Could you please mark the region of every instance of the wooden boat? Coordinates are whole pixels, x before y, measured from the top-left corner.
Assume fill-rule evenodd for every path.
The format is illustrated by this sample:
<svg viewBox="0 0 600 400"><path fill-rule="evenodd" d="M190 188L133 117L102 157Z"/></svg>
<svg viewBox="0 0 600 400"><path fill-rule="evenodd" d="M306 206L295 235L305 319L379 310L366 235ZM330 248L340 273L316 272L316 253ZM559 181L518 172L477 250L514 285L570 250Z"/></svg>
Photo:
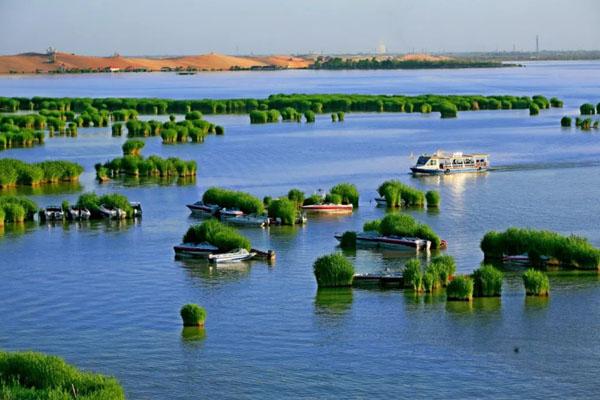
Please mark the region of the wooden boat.
<svg viewBox="0 0 600 400"><path fill-rule="evenodd" d="M403 250L424 251L428 251L431 246L431 242L428 240L411 237L389 236L383 236L376 232L364 232L360 233L357 233L356 240L357 246L361 245ZM337 233L334 237L341 242L342 234Z"/></svg>
<svg viewBox="0 0 600 400"><path fill-rule="evenodd" d="M80 208L75 206L71 206L67 211L67 218L71 220L89 220L91 216L91 212L86 208Z"/></svg>
<svg viewBox="0 0 600 400"><path fill-rule="evenodd" d="M220 207L218 205L214 205L206 204L201 201L194 202L196 203L185 205L191 210L192 214L199 215L206 215L210 216L214 215L218 212Z"/></svg>
<svg viewBox="0 0 600 400"><path fill-rule="evenodd" d="M213 254L208 255L209 262L218 263L225 263L238 262L248 260L255 256L257 253L247 251L246 249L240 249L229 252Z"/></svg>
<svg viewBox="0 0 600 400"><path fill-rule="evenodd" d="M245 214L240 211L234 210L236 211L230 210L231 211L220 212L220 219L224 222L230 224L236 225L251 226L256 226L263 227L269 225L269 218L265 216L262 216Z"/></svg>
<svg viewBox="0 0 600 400"><path fill-rule="evenodd" d="M115 208L109 207L103 204L102 206L101 204L98 210L101 215L106 218L115 219L125 219L126 217L126 213L123 209L119 208Z"/></svg>
<svg viewBox="0 0 600 400"><path fill-rule="evenodd" d="M182 244L174 246L174 249L176 256L187 257L193 257L208 258L208 256L219 251L218 247L212 245L208 243L197 243L199 244L191 243L182 243Z"/></svg>
<svg viewBox="0 0 600 400"><path fill-rule="evenodd" d="M307 212L330 213L351 213L353 210L353 204L339 204L327 203L325 204L321 204L305 205L301 206L302 210Z"/></svg>
<svg viewBox="0 0 600 400"><path fill-rule="evenodd" d="M431 175L470 172L481 172L486 171L489 167L489 156L483 153L463 154L462 152L448 153L438 151L430 155L426 154L421 155L416 162L415 166L411 167L411 171L416 175L423 174Z"/></svg>
<svg viewBox="0 0 600 400"><path fill-rule="evenodd" d="M63 212L62 207L58 206L49 206L39 211L39 215L41 220L44 221L59 221L64 219L65 215L64 210Z"/></svg>

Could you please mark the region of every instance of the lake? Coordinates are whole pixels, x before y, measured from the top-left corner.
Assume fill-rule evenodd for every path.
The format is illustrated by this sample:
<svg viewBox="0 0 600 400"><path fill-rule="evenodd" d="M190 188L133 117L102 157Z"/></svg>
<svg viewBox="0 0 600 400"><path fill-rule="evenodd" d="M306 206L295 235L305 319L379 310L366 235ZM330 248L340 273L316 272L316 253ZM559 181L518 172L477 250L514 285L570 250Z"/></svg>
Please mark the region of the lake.
<svg viewBox="0 0 600 400"><path fill-rule="evenodd" d="M548 299L525 298L519 272L506 271L502 299L476 299L470 304L446 302L443 294L415 297L411 291L361 289L318 292L311 265L318 256L338 250L333 233L362 227L363 222L384 216L386 211L373 205L377 187L386 179L399 179L422 190L439 189L443 200L439 212L405 210L430 226L450 244L446 252L456 258L459 272L468 274L483 262L479 242L486 231L516 226L540 228L584 236L600 247L600 132L560 128L562 115L576 115L581 102L600 102L600 62L546 62L527 64L526 68L406 71L293 71L214 73L181 76L171 73L57 76L0 76L0 96L113 96L187 98L264 97L274 93L362 93L383 94L458 93L556 96L566 101L563 109L543 110L538 117L530 117L527 110L460 112L458 119L440 119L438 115L351 113L343 123L331 123L329 115L319 116L315 124L283 123L251 126L247 116L206 116L207 120L225 126L225 136L209 136L203 144L162 145L159 138L146 138L145 155L175 156L198 161L198 178L189 185L124 182L96 183L93 165L120 155L124 138L112 138L109 128L80 128L78 138L50 137L42 147L2 151L1 156L25 160L62 159L80 162L86 169L80 184L69 188L19 189L42 206L76 199L82 191L120 192L144 205L144 218L134 223L29 224L5 227L0 240L0 348L10 350L30 349L59 355L80 367L117 376L130 399L249 398L590 398L600 391L597 374L600 363L600 277L587 273L550 273L551 294ZM345 181L355 183L361 192L360 208L349 216L310 218L306 227L242 228L256 247L275 249L278 257L273 265L258 261L218 270L198 261L175 261L172 249L190 224L200 221L191 217L184 204L198 200L206 188L215 185L244 190L260 196L285 194L293 186L309 193ZM417 154L439 150L489 152L494 169L484 174L415 178L407 173ZM346 253L360 272L400 270L407 258L392 252L360 250ZM182 336L179 308L189 301L205 306L208 313L205 337L194 341Z"/></svg>

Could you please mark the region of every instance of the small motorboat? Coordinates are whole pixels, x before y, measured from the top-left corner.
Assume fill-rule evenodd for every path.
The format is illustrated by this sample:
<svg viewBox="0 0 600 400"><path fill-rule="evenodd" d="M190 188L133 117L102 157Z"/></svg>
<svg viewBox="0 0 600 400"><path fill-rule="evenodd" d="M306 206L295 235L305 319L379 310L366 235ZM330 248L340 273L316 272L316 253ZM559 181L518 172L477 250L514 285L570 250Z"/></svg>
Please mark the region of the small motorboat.
<svg viewBox="0 0 600 400"><path fill-rule="evenodd" d="M59 221L64 219L65 215L65 214L63 210L60 206L49 206L39 211L39 215L41 220L44 221Z"/></svg>
<svg viewBox="0 0 600 400"><path fill-rule="evenodd" d="M183 243L174 247L174 249L176 256L187 257L193 257L208 258L212 254L219 251L218 247L212 245L208 243L204 242L205 243Z"/></svg>
<svg viewBox="0 0 600 400"><path fill-rule="evenodd" d="M91 216L91 212L86 208L81 208L74 206L70 206L68 210L67 211L67 218L71 220L89 220Z"/></svg>
<svg viewBox="0 0 600 400"><path fill-rule="evenodd" d="M224 222L235 225L254 226L264 227L269 225L270 222L268 217L255 215L239 214L235 212L231 214L228 212L220 212L220 219Z"/></svg>
<svg viewBox="0 0 600 400"><path fill-rule="evenodd" d="M126 218L126 213L123 209L115 207L115 208L107 206L103 204L99 206L98 210L101 215L106 218L113 219L122 219Z"/></svg>
<svg viewBox="0 0 600 400"><path fill-rule="evenodd" d="M242 210L232 209L228 209L224 208L219 211L219 215L223 218L223 217L227 218L234 217L239 217L244 215L244 212L240 211Z"/></svg>
<svg viewBox="0 0 600 400"><path fill-rule="evenodd" d="M136 217L141 217L142 215L142 207L140 202L130 202L130 206L132 207L133 211L133 216Z"/></svg>
<svg viewBox="0 0 600 400"><path fill-rule="evenodd" d="M301 210L308 212L331 213L351 213L353 210L353 204L339 204L327 203L325 204L319 204L305 205L301 206Z"/></svg>
<svg viewBox="0 0 600 400"><path fill-rule="evenodd" d="M430 250L431 244L429 240L411 237L403 237L391 235L392 236L383 236L376 232L362 232L356 234L356 244L361 245L379 247L402 250L416 250L417 252L422 250L426 251ZM337 234L333 235L337 240L341 242L342 234Z"/></svg>
<svg viewBox="0 0 600 400"><path fill-rule="evenodd" d="M251 259L256 255L256 253L247 251L246 249L239 249L230 252L224 253L211 254L208 256L209 262L216 263L224 263L239 262Z"/></svg>
<svg viewBox="0 0 600 400"><path fill-rule="evenodd" d="M220 207L217 205L206 204L201 201L194 202L196 203L186 205L194 215L206 215L210 216L215 215L219 211Z"/></svg>
<svg viewBox="0 0 600 400"><path fill-rule="evenodd" d="M385 198L383 197L378 197L374 199L378 207L387 207L387 202Z"/></svg>

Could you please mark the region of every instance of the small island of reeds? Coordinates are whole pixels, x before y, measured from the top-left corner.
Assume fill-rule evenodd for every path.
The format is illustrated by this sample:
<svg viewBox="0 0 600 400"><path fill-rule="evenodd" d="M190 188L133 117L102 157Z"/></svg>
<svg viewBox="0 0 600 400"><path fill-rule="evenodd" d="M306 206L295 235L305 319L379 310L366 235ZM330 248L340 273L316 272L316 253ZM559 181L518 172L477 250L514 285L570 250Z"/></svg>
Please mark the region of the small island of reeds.
<svg viewBox="0 0 600 400"><path fill-rule="evenodd" d="M38 210L37 204L33 201L25 197L15 196L0 195L0 226L2 226L6 223L22 223L26 221L30 221L34 219L34 217Z"/></svg>
<svg viewBox="0 0 600 400"><path fill-rule="evenodd" d="M397 180L389 180L382 183L377 190L380 197L385 199L387 207L391 208L402 207L415 207L422 208L427 204L427 208L434 208L439 207L441 198L438 191L432 191L424 192L403 183Z"/></svg>
<svg viewBox="0 0 600 400"><path fill-rule="evenodd" d="M111 193L100 195L92 192L81 194L76 203L76 207L89 210L91 214L91 219L99 219L106 218L107 214L102 210L122 210L123 214L118 218L125 219L130 219L137 216L136 210L126 196L116 193Z"/></svg>
<svg viewBox="0 0 600 400"><path fill-rule="evenodd" d="M238 233L236 229L225 225L214 219L210 219L200 224L194 225L189 228L182 239L183 243L197 244L208 243L216 247L221 251L229 251L239 249L251 250L251 242L245 237Z"/></svg>
<svg viewBox="0 0 600 400"><path fill-rule="evenodd" d="M79 164L67 161L46 161L35 163L28 163L14 159L0 159L0 188L7 187L12 187L20 185L27 186L36 186L44 184L63 182L75 182L79 180L79 176L83 173L83 167Z"/></svg>
<svg viewBox="0 0 600 400"><path fill-rule="evenodd" d="M411 216L407 214L388 214L383 218L366 222L363 226L364 232L375 231L384 236L389 236L412 237L431 241L431 248L435 249L439 248L442 242L439 236L427 225L419 222Z"/></svg>
<svg viewBox="0 0 600 400"><path fill-rule="evenodd" d="M584 238L577 236L563 236L557 233L549 231L517 228L510 228L503 232L492 231L485 234L481 242L481 247L486 259L501 259L505 256L525 255L533 266L540 266L554 263L569 268L596 270L600 269L600 249L593 246Z"/></svg>
<svg viewBox="0 0 600 400"><path fill-rule="evenodd" d="M313 270L319 288L346 287L352 285L354 274L354 265L341 254L337 253L332 254L319 257L314 263Z"/></svg>
<svg viewBox="0 0 600 400"><path fill-rule="evenodd" d="M97 180L104 181L122 176L147 177L196 177L197 165L195 161L191 160L187 161L172 157L165 159L155 155L144 158L141 154L141 150L144 146L143 140L127 140L123 145L123 150L124 156L116 158L103 164L99 163L95 165Z"/></svg>
<svg viewBox="0 0 600 400"><path fill-rule="evenodd" d="M21 399L60 400L74 399L83 400L124 400L125 396L122 387L116 379L111 377L82 371L68 364L62 358L33 352L0 352L0 393L3 399Z"/></svg>
<svg viewBox="0 0 600 400"><path fill-rule="evenodd" d="M206 204L217 205L222 208L239 210L247 214L255 214L259 215L264 213L264 204L260 199L248 193L215 187L212 187L205 191L202 197L202 201Z"/></svg>

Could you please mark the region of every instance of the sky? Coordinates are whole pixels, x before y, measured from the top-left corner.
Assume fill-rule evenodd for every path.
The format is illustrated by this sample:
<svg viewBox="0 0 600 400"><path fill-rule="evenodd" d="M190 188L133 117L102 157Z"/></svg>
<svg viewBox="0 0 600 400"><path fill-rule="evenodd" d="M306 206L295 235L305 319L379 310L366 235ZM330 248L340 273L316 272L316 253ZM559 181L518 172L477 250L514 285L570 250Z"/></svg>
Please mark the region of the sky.
<svg viewBox="0 0 600 400"><path fill-rule="evenodd" d="M516 50L535 51L535 37L539 34L540 50L600 50L600 0L0 0L0 54L14 54L32 51L42 52L50 45L61 51L92 55L173 55L210 53L242 54L373 53L381 44L394 53Z"/></svg>

